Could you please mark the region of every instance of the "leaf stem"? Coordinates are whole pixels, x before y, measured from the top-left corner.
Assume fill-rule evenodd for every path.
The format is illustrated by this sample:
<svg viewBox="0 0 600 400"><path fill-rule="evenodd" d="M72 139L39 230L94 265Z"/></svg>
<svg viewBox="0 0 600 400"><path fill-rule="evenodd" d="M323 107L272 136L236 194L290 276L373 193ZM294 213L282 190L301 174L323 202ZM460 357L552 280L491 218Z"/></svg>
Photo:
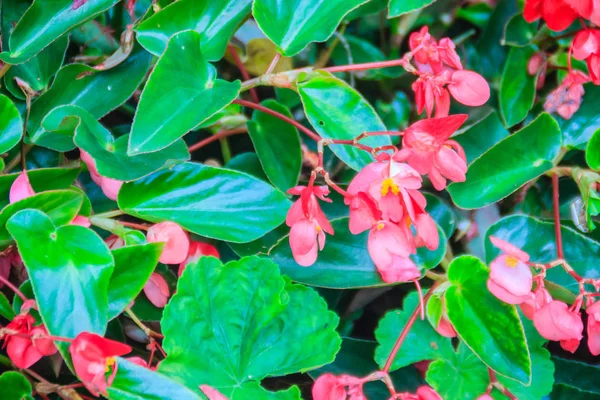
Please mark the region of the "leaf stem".
<svg viewBox="0 0 600 400"><path fill-rule="evenodd" d="M562 237L560 220L559 197L559 176L556 172L552 177L553 197L553 206L554 216L555 230L557 253L557 257L560 259L564 259Z"/></svg>
<svg viewBox="0 0 600 400"><path fill-rule="evenodd" d="M8 173L13 169L21 162L21 158L24 157L23 154L25 155L29 153L29 152L33 147L33 145L27 144L26 144L21 148L21 152L18 154L7 164L3 171L4 175Z"/></svg>
<svg viewBox="0 0 600 400"><path fill-rule="evenodd" d="M2 78L8 71L12 66L12 64L4 63L0 69L0 78Z"/></svg>
<svg viewBox="0 0 600 400"><path fill-rule="evenodd" d="M123 210L117 209L119 210L114 210L102 213L96 214L92 217L101 218L113 218L118 216L125 215L125 212L121 211Z"/></svg>
<svg viewBox="0 0 600 400"><path fill-rule="evenodd" d="M133 312L128 306L125 310L125 312L140 329L150 338L154 337L155 338L163 338L165 337L161 334L155 332L146 326Z"/></svg>
<svg viewBox="0 0 600 400"><path fill-rule="evenodd" d="M227 48L231 56L245 81L250 81L250 76L239 56L234 46L228 44ZM260 103L260 100L256 91L252 86L249 90L254 103Z"/></svg>
<svg viewBox="0 0 600 400"><path fill-rule="evenodd" d="M202 140L192 145L188 148L189 152L193 152L213 142L229 136L238 134L247 133L247 127L242 127L229 130L221 131L212 136Z"/></svg>
<svg viewBox="0 0 600 400"><path fill-rule="evenodd" d="M270 74L276 67L281 57L281 54L277 52L265 73L266 74Z"/></svg>
<svg viewBox="0 0 600 400"><path fill-rule="evenodd" d="M4 278L1 274L0 277L0 281L10 289L25 302L29 300L21 291L6 278Z"/></svg>

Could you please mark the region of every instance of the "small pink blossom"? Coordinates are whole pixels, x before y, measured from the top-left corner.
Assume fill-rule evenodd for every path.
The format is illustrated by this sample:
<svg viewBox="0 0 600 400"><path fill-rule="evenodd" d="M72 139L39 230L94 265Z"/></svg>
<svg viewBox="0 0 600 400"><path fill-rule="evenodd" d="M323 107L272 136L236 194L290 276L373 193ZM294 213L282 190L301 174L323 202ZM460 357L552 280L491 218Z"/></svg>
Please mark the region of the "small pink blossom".
<svg viewBox="0 0 600 400"><path fill-rule="evenodd" d="M187 257L190 245L189 236L178 224L169 221L156 224L152 226L148 229L147 238L148 242L165 242L159 261L164 264L178 264L184 261Z"/></svg>
<svg viewBox="0 0 600 400"><path fill-rule="evenodd" d="M416 393L419 399L420 400L443 400L440 396L435 390L428 386L423 385L418 388Z"/></svg>
<svg viewBox="0 0 600 400"><path fill-rule="evenodd" d="M213 245L206 243L195 241L191 241L188 252L187 257L179 266L178 271L178 276L181 276L185 268L189 264L194 263L198 260L203 256L212 256L216 258L220 258L220 255L217 249Z"/></svg>
<svg viewBox="0 0 600 400"><path fill-rule="evenodd" d="M582 84L590 80L584 73L574 70L569 73L558 87L548 95L544 104L544 110L549 113L557 112L564 119L570 119L579 108L581 104L583 96L585 92ZM600 68L598 72L600 75Z"/></svg>
<svg viewBox="0 0 600 400"><path fill-rule="evenodd" d="M11 204L16 202L35 195L35 193L30 183L29 178L26 171L22 171L12 184L9 193L9 200Z"/></svg>
<svg viewBox="0 0 600 400"><path fill-rule="evenodd" d="M313 400L367 400L367 399L363 392L363 383L361 379L350 375L343 375L337 376L327 373L320 376L315 382L312 389Z"/></svg>
<svg viewBox="0 0 600 400"><path fill-rule="evenodd" d="M156 273L152 273L149 279L145 285L143 289L144 293L150 302L155 306L159 308L164 308L168 301L170 294L169 286L164 278L160 274Z"/></svg>
<svg viewBox="0 0 600 400"><path fill-rule="evenodd" d="M300 266L311 266L316 260L318 255L318 251L324 249L326 237L324 233L334 234L333 228L320 207L317 198L327 202L331 202L331 200L325 197L329 194L329 188L326 186L298 186L288 190L288 193L301 196L292 206L288 212L286 219L286 224L291 228L289 239L290 245L294 259Z"/></svg>
<svg viewBox="0 0 600 400"><path fill-rule="evenodd" d="M419 270L409 256L416 251L413 243L411 239L411 234L408 228L404 228L390 221L379 221L370 231L368 239L368 251L383 280L388 283L401 282L407 282L419 278L421 274Z"/></svg>
<svg viewBox="0 0 600 400"><path fill-rule="evenodd" d="M569 309L564 302L553 300L535 313L533 322L540 335L549 340L560 341L562 347L571 352L575 351L582 337L583 325L580 313Z"/></svg>
<svg viewBox="0 0 600 400"><path fill-rule="evenodd" d="M586 311L588 315L587 327L588 339L588 346L590 353L596 356L600 355L600 300L588 307Z"/></svg>
<svg viewBox="0 0 600 400"><path fill-rule="evenodd" d="M543 307L549 303L553 300L551 296L547 290L543 288L538 288L537 290L529 294L529 298L519 305L523 313L528 319L533 320L535 314L539 309Z"/></svg>
<svg viewBox="0 0 600 400"><path fill-rule="evenodd" d="M526 264L529 260L529 255L516 247L507 242L490 235L490 241L504 253L490 263L490 276L487 282L487 286L491 293L504 302L511 304L520 304L528 300L533 283L533 279L530 267Z"/></svg>
<svg viewBox="0 0 600 400"><path fill-rule="evenodd" d="M71 222L72 225L77 225L82 226L88 228L91 226L91 222L90 219L84 216L77 215Z"/></svg>
<svg viewBox="0 0 600 400"><path fill-rule="evenodd" d="M200 385L200 389L203 393L206 397L207 396L208 400L229 400L217 390L214 388L208 385Z"/></svg>

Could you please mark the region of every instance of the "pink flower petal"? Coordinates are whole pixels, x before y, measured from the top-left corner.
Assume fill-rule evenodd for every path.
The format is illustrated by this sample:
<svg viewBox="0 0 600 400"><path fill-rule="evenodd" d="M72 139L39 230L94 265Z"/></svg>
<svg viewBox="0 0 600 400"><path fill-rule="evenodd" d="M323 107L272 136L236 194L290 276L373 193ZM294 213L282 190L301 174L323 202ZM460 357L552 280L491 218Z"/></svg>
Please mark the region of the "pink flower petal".
<svg viewBox="0 0 600 400"><path fill-rule="evenodd" d="M435 164L439 172L448 179L454 182L464 182L466 179L467 165L464 159L463 159L452 149L445 146L442 146L436 156L435 160Z"/></svg>
<svg viewBox="0 0 600 400"><path fill-rule="evenodd" d="M159 261L165 264L178 264L184 261L187 257L190 243L188 234L177 224L172 222L166 222L158 223L149 228L147 235L148 242L165 242Z"/></svg>
<svg viewBox="0 0 600 400"><path fill-rule="evenodd" d="M155 306L159 308L164 308L168 301L170 294L169 286L164 278L159 274L153 272L143 289L144 293L150 302Z"/></svg>
<svg viewBox="0 0 600 400"><path fill-rule="evenodd" d="M531 292L532 284L532 274L529 266L515 258L507 255L502 255L494 259L490 264L490 280L508 292L512 295L517 297L526 296Z"/></svg>
<svg viewBox="0 0 600 400"><path fill-rule="evenodd" d="M580 314L569 310L568 306L561 301L553 300L535 313L533 322L540 335L549 340L557 341L570 340L572 339L581 340L582 338L583 325Z"/></svg>
<svg viewBox="0 0 600 400"><path fill-rule="evenodd" d="M596 356L600 355L600 301L597 301L586 310L588 315L587 327L588 341L588 346L590 353Z"/></svg>
<svg viewBox="0 0 600 400"><path fill-rule="evenodd" d="M315 263L318 256L317 225L314 221L302 220L292 226L290 233L289 240L292 253L295 260L300 266L309 266Z"/></svg>
<svg viewBox="0 0 600 400"><path fill-rule="evenodd" d="M35 195L35 193L31 185L26 171L22 171L12 184L9 193L9 200L11 204L16 202Z"/></svg>
<svg viewBox="0 0 600 400"><path fill-rule="evenodd" d="M207 385L200 385L200 390L207 396L208 400L229 400L217 390Z"/></svg>
<svg viewBox="0 0 600 400"><path fill-rule="evenodd" d="M71 222L72 225L76 225L83 226L89 228L91 225L90 219L84 216L77 215Z"/></svg>
<svg viewBox="0 0 600 400"><path fill-rule="evenodd" d="M523 262L529 262L530 257L527 253L517 247L513 245L508 242L494 236L490 235L489 238L492 244L506 254L514 257L518 259Z"/></svg>
<svg viewBox="0 0 600 400"><path fill-rule="evenodd" d="M486 80L480 75L472 71L460 70L453 73L452 78L453 83L448 85L448 89L454 98L461 103L468 106L480 106L484 104L489 100L490 94L490 89Z"/></svg>
<svg viewBox="0 0 600 400"><path fill-rule="evenodd" d="M574 22L577 17L577 13L567 4L562 0L545 0L543 3L542 12L542 16L548 27L554 31L561 31L566 29Z"/></svg>

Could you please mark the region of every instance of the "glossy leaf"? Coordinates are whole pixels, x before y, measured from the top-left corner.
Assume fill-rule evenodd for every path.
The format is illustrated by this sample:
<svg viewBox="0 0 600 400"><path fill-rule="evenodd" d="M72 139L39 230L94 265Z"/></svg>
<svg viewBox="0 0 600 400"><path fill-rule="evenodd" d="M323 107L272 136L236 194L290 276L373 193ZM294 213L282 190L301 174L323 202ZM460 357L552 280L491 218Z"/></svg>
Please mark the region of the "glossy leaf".
<svg viewBox="0 0 600 400"><path fill-rule="evenodd" d="M455 183L448 186L448 190L457 206L467 209L479 208L493 203L509 195L526 183L552 168L561 148L561 134L558 125L554 119L547 114L543 113L526 127L504 139L474 161L469 167L465 182Z"/></svg>
<svg viewBox="0 0 600 400"><path fill-rule="evenodd" d="M44 0L35 0L32 6L27 10L10 35L9 44L10 54L4 52L1 58L5 61L12 64L18 64L26 61L40 52L50 44L74 27L92 18L113 6L118 0L100 0L85 2L74 11L72 0L55 0L50 3Z"/></svg>
<svg viewBox="0 0 600 400"><path fill-rule="evenodd" d="M0 388L2 388L2 396L3 400L26 400L33 399L32 394L32 386L28 379L20 373L13 371L8 371L0 374Z"/></svg>
<svg viewBox="0 0 600 400"><path fill-rule="evenodd" d="M503 218L490 227L486 233L485 249L486 253L486 262L490 262L500 254L499 250L493 246L489 240L489 236L492 235L509 242L522 249L530 255L532 262L543 263L554 261L557 257L555 241L554 223L541 221L525 215L514 215ZM568 227L562 226L561 229L565 259L578 274L585 278L597 278L598 272L596 261L600 250L600 243L591 239ZM560 267L548 269L546 278L575 293L579 293L578 283Z"/></svg>
<svg viewBox="0 0 600 400"><path fill-rule="evenodd" d="M248 130L256 151L257 155L268 178L279 190L286 191L297 184L302 166L302 151L297 128L275 117L257 110L253 112L252 120L247 122ZM261 104L291 118L291 113L287 108L274 100L267 100Z"/></svg>
<svg viewBox="0 0 600 400"><path fill-rule="evenodd" d="M450 238L456 228L456 216L450 205L440 198L430 193L424 193L427 203L426 210L442 230L444 231L446 238Z"/></svg>
<svg viewBox="0 0 600 400"><path fill-rule="evenodd" d="M136 29L137 39L143 47L156 56L162 54L166 47L170 37L177 33L190 29L200 33L200 48L203 55L209 61L216 61L222 58L230 38L243 20L250 12L252 0L223 0L219 1L203 0L182 0L168 6L144 21Z"/></svg>
<svg viewBox="0 0 600 400"><path fill-rule="evenodd" d="M306 115L311 124L320 136L327 139L338 139L349 140L355 138L364 132L381 131L387 131L385 126L371 105L356 91L343 81L323 72L315 72L307 76L306 80L298 83L298 89ZM329 148L345 163L354 170L360 170L369 163L373 161L373 157L367 152L351 146L341 145L330 145ZM362 144L373 147L383 146L391 144L389 136L374 136L361 140Z"/></svg>
<svg viewBox="0 0 600 400"><path fill-rule="evenodd" d="M529 75L527 66L530 58L537 52L531 47L524 47L520 48L516 47L511 49L505 64L500 91L500 109L507 126L511 127L524 120L533 106L536 93L536 76Z"/></svg>
<svg viewBox="0 0 600 400"><path fill-rule="evenodd" d="M166 50L159 60L150 76L141 96L134 120L129 142L128 155L134 155L161 150L174 142L196 126L206 120L232 102L240 92L240 82L233 83L217 79L215 68L207 62L201 51L201 35L194 31L186 31L174 35L170 40Z"/></svg>
<svg viewBox="0 0 600 400"><path fill-rule="evenodd" d="M415 322L405 339L391 366L391 371L424 360L446 359L453 356L453 349L451 339L444 337L437 333L428 321L419 318ZM375 333L375 338L379 344L375 352L375 360L381 369L383 368L403 328L407 323L412 314L419 306L419 298L416 292L412 292L404 299L403 310L393 310L388 312L380 321Z"/></svg>
<svg viewBox="0 0 600 400"><path fill-rule="evenodd" d="M530 347L532 368L532 380L530 385L524 385L513 380L502 377L498 377L499 382L503 385L514 395L520 400L535 400L543 398L551 392L554 381L554 376L555 368L553 363L550 358L550 352L544 348L538 347L534 348Z"/></svg>
<svg viewBox="0 0 600 400"><path fill-rule="evenodd" d="M109 282L108 295L108 320L112 319L119 315L135 298L142 290L157 265L163 247L163 243L149 243L124 247L117 249L111 251L114 259L114 270Z"/></svg>
<svg viewBox="0 0 600 400"><path fill-rule="evenodd" d="M597 377L600 372L600 367L574 360L570 360L554 356L551 358L555 365L556 371L554 376L557 384L563 384L577 389L584 392L589 396L593 394L600 395L600 384L598 381Z"/></svg>
<svg viewBox="0 0 600 400"><path fill-rule="evenodd" d="M102 335L106 330L108 305L107 294L110 277L113 271L114 261L106 245L98 235L88 228L76 225L68 225L57 228L48 216L37 210L23 210L11 217L6 226L17 243L18 249L26 268L33 287L39 310L45 325L51 335L73 338L78 334L85 331ZM64 355L67 347L61 343L60 348Z"/></svg>
<svg viewBox="0 0 600 400"><path fill-rule="evenodd" d="M482 119L470 127L464 132L458 135L452 137L452 139L457 141L463 148L465 152L468 164L470 164L495 145L507 137L509 133L502 123L496 111L494 109Z"/></svg>
<svg viewBox="0 0 600 400"><path fill-rule="evenodd" d="M522 13L513 16L508 22L505 27L503 42L504 45L507 45L520 47L529 45L532 41L538 30L538 21L529 24L524 18ZM521 71L513 71L517 73Z"/></svg>
<svg viewBox="0 0 600 400"><path fill-rule="evenodd" d="M0 316L1 316L10 321L14 318L15 314L15 313L10 304L4 293L0 293Z"/></svg>
<svg viewBox="0 0 600 400"><path fill-rule="evenodd" d="M437 0L390 0L389 7L389 18L394 18L413 11L418 10L427 6L431 4Z"/></svg>
<svg viewBox="0 0 600 400"><path fill-rule="evenodd" d="M73 149L74 145L70 136L45 131L42 126L44 118L50 111L56 107L69 104L79 106L89 112L94 118L99 119L126 101L137 88L149 69L151 56L136 46L133 52L123 63L116 67L105 71L97 71L87 66L80 64L71 64L64 67L59 71L50 89L33 102L28 127L28 138L34 144L50 148L57 151L67 151Z"/></svg>
<svg viewBox="0 0 600 400"><path fill-rule="evenodd" d="M287 56L293 56L300 52L311 42L324 42L332 35L346 14L367 1L365 0L288 0L284 2L277 0L255 0L253 4L253 15L258 25L268 38L276 44L281 54Z"/></svg>
<svg viewBox="0 0 600 400"><path fill-rule="evenodd" d="M11 100L6 96L0 94L0 153L4 153L8 151L18 144L23 134L23 123L19 112Z"/></svg>
<svg viewBox="0 0 600 400"><path fill-rule="evenodd" d="M314 286L341 289L382 286L387 285L381 278L368 252L367 245L368 231L355 235L351 234L348 227L348 218L341 218L331 222L336 234L328 237L324 249L320 251L317 261L308 268L301 266L294 261L289 243L289 236L282 238L269 252L269 257L280 267L282 272L295 281ZM418 249L417 254L410 257L422 271L438 266L444 255L446 250L446 239L442 230L438 228L440 236L440 244L437 250L431 251L425 248Z"/></svg>
<svg viewBox="0 0 600 400"><path fill-rule="evenodd" d="M600 129L598 129L593 135L589 141L586 150L586 161L589 167L595 170L600 170Z"/></svg>
<svg viewBox="0 0 600 400"><path fill-rule="evenodd" d="M584 85L585 95L580 107L574 115L568 121L558 116L556 117L563 133L563 145L567 147L571 147L579 149L585 149L587 143L595 132L600 128L600 113L597 112L598 106L596 99L600 98L600 86L589 83Z"/></svg>
<svg viewBox="0 0 600 400"><path fill-rule="evenodd" d="M503 302L495 297L487 288L486 283L489 273L488 268L476 257L466 255L457 258L452 261L448 269L448 278L452 285L446 292L445 297L448 317L460 337L480 359L499 374L523 383L528 384L531 380L531 359L525 338L524 330L514 306Z"/></svg>
<svg viewBox="0 0 600 400"><path fill-rule="evenodd" d="M235 171L192 163L184 163L167 170L162 170L140 180L125 184L121 189L119 195L119 205L122 210L131 215L154 222L172 221L195 233L203 236L237 243L249 242L262 236L282 223L291 204L282 193L266 183L248 175Z"/></svg>
<svg viewBox="0 0 600 400"><path fill-rule="evenodd" d="M158 370L196 390L201 383L217 387L222 394L236 398L236 387L244 384L257 383L267 376L280 376L319 367L333 361L342 341L335 331L338 321L337 315L327 310L326 302L313 290L300 285L294 285L282 278L276 265L265 259L250 257L224 265L214 257L201 257L198 263L187 266L179 282L177 291L165 309L162 324L164 337L163 345L168 356L160 365ZM230 288L230 282L238 282L234 297ZM239 398L252 398L241 394ZM245 391L242 386L240 393Z"/></svg>

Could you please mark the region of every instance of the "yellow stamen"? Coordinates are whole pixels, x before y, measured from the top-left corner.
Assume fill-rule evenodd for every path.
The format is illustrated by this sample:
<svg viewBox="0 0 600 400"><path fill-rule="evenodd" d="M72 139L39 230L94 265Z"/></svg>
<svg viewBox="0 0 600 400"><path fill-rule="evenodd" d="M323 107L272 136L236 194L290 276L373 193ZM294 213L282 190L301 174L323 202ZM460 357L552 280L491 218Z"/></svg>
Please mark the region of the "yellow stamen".
<svg viewBox="0 0 600 400"><path fill-rule="evenodd" d="M506 265L511 268L515 268L517 266L518 260L517 258L510 256L509 255L506 259Z"/></svg>
<svg viewBox="0 0 600 400"><path fill-rule="evenodd" d="M316 232L318 233L323 229L321 227L317 225L316 228Z"/></svg>
<svg viewBox="0 0 600 400"><path fill-rule="evenodd" d="M377 230L382 230L385 226L385 224L384 223L380 223L376 226Z"/></svg>
<svg viewBox="0 0 600 400"><path fill-rule="evenodd" d="M386 196L389 192L391 190L394 195L398 195L400 191L398 187L395 183L391 178L387 178L382 182L381 191L382 196Z"/></svg>
<svg viewBox="0 0 600 400"><path fill-rule="evenodd" d="M407 216L405 219L405 222L406 228L410 228L411 226L411 222L410 217Z"/></svg>
<svg viewBox="0 0 600 400"><path fill-rule="evenodd" d="M106 360L106 372L108 372L110 371L110 367L116 364L116 358L114 357L108 357Z"/></svg>

